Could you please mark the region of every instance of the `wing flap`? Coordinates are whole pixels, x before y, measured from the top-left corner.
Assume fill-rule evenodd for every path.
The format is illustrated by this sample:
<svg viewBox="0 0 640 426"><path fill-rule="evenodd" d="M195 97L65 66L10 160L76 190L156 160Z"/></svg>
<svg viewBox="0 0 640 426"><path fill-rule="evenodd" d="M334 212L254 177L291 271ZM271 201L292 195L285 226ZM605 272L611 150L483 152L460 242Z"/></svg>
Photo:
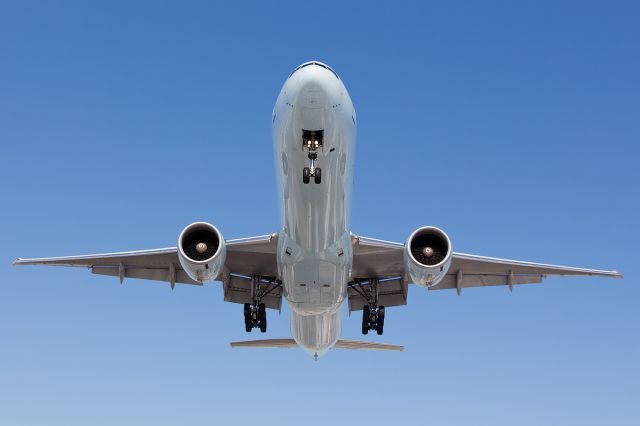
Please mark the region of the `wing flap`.
<svg viewBox="0 0 640 426"><path fill-rule="evenodd" d="M407 305L408 285L406 281L399 277L398 278L388 279L379 282L378 287L378 305L387 307ZM363 297L363 293L371 292L370 284L364 284L359 288L349 287L347 291L348 295L349 312L362 310L364 305L368 304L368 300Z"/></svg>
<svg viewBox="0 0 640 426"><path fill-rule="evenodd" d="M223 277L224 300L228 302L243 304L252 302L251 281L249 277L231 274L227 277ZM267 293L261 298L261 302L268 308L280 310L282 303L282 286L276 287L267 287ZM270 288L274 288L270 291L268 289Z"/></svg>
<svg viewBox="0 0 640 426"><path fill-rule="evenodd" d="M171 284L170 269L168 268L157 268L135 267L128 266L124 268L123 277L167 282ZM120 276L120 267L104 266L93 266L90 271L94 274L112 276ZM191 279L185 271L181 269L175 269L175 282L178 283L196 285L202 285L202 284Z"/></svg>
<svg viewBox="0 0 640 426"><path fill-rule="evenodd" d="M434 286L429 288L429 290L452 289L462 288L507 285L514 285L536 283L542 282L544 275L505 275L471 274L470 275L464 274L460 277L457 275L447 274L441 282Z"/></svg>

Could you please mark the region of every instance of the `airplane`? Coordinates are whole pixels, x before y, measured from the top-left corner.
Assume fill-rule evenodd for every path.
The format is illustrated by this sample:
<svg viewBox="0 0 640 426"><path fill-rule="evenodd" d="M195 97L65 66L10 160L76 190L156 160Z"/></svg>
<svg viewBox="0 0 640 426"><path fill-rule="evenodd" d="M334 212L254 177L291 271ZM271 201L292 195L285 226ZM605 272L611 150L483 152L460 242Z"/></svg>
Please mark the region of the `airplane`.
<svg viewBox="0 0 640 426"><path fill-rule="evenodd" d="M541 282L547 275L576 275L622 277L618 271L586 269L495 258L454 252L448 234L435 226L422 226L409 235L405 243L391 242L354 234L350 230L350 212L357 120L355 109L345 86L336 72L323 62L311 61L297 66L286 80L278 96L272 115L272 135L281 223L280 231L263 236L226 240L214 225L204 222L195 222L185 227L179 235L176 247L102 254L45 258L17 259L13 265L51 265L88 267L92 273L118 277L121 284L126 277L167 282L173 290L177 284L201 285L213 281L222 281L224 301L243 305L245 330L250 333L255 327L264 333L267 329L267 309L281 310L283 296L290 308L292 338L232 342L231 347L301 347L316 360L330 349L357 349L402 350L404 346L341 339L342 307L346 300L349 312L362 311L362 335L374 330L379 335L383 334L386 308L407 305L409 284L430 290L453 289L459 294L467 287L508 286Z"/></svg>

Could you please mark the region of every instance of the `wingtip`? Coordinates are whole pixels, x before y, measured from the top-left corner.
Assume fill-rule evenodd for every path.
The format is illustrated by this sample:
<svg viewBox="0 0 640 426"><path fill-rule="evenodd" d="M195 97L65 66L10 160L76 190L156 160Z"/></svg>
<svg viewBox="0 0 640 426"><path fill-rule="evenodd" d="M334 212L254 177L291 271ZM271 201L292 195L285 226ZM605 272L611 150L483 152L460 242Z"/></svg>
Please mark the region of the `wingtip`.
<svg viewBox="0 0 640 426"><path fill-rule="evenodd" d="M16 266L32 265L36 263L37 259L25 258L16 258L11 265Z"/></svg>

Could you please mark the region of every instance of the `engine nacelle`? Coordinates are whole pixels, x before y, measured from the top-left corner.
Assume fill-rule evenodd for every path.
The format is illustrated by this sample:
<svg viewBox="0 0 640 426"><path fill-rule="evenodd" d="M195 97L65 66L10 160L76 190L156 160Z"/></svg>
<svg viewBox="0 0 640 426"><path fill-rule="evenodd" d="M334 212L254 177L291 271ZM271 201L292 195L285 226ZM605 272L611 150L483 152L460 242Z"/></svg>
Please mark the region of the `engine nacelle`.
<svg viewBox="0 0 640 426"><path fill-rule="evenodd" d="M405 270L407 271L412 282L423 287L431 287L439 283L447 273L451 264L452 247L449 238L445 232L436 227L426 226L418 229L410 235L405 246L404 255Z"/></svg>
<svg viewBox="0 0 640 426"><path fill-rule="evenodd" d="M178 239L178 255L181 266L192 279L201 283L216 279L220 274L224 266L226 258L226 247L224 239L219 231L213 225L203 222L196 222L187 226L181 233Z"/></svg>

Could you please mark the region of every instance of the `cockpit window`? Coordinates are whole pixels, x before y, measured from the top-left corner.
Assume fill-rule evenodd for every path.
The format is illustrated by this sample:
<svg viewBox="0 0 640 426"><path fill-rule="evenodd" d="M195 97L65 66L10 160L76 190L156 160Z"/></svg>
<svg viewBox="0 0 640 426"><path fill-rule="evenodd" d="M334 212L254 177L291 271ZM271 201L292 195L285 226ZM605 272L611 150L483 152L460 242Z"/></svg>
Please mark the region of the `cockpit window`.
<svg viewBox="0 0 640 426"><path fill-rule="evenodd" d="M295 68L289 76L290 77L297 71L303 68L311 65L315 65L320 66L332 72L336 77L336 78L340 79L336 72L330 67L327 65L320 62L314 61L309 61L311 62L306 62Z"/></svg>

